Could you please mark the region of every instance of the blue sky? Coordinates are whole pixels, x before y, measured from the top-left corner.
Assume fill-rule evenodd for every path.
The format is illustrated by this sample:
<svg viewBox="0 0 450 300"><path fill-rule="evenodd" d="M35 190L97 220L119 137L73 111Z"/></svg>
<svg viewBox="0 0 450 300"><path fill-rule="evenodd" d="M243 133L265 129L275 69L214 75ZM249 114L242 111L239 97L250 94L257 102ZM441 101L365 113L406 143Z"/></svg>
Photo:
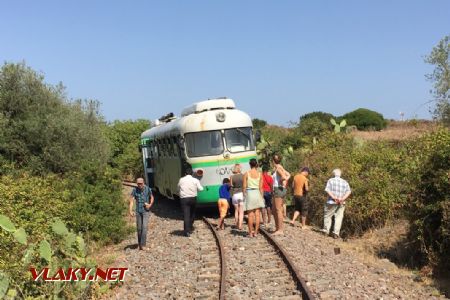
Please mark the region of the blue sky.
<svg viewBox="0 0 450 300"><path fill-rule="evenodd" d="M423 76L433 70L423 62L423 58L441 38L450 33L450 1L255 1L251 0L205 1L33 1L0 1L0 61L16 62L25 61L30 67L43 73L47 82L54 84L61 81L67 88L68 97L96 99L102 103L102 112L107 120L144 118L155 119L171 111L177 114L190 103L209 98L227 96L234 99L238 107L255 117L261 118L275 124L286 125L303 114L318 110L340 115L360 107L376 110L388 118L398 119L400 110L408 117L430 118L428 105L420 106L431 99L430 92L431 84Z"/></svg>

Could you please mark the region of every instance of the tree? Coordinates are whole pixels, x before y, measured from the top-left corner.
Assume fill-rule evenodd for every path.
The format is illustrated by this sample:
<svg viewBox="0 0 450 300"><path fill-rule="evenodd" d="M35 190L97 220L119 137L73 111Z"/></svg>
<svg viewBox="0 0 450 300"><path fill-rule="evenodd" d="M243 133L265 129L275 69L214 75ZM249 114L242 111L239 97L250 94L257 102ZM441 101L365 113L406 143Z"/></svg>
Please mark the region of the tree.
<svg viewBox="0 0 450 300"><path fill-rule="evenodd" d="M255 117L252 121L254 130L259 130L267 125L267 122L264 120L256 118Z"/></svg>
<svg viewBox="0 0 450 300"><path fill-rule="evenodd" d="M360 130L381 130L387 126L387 122L384 118L382 114L368 109L362 108L353 111L346 114L340 118L340 120L345 119L348 125L354 125Z"/></svg>
<svg viewBox="0 0 450 300"><path fill-rule="evenodd" d="M433 82L433 89L431 92L434 98L436 105L433 112L434 118L443 122L448 127L450 127L450 65L449 61L450 51L450 36L445 36L431 51L430 55L425 58L425 62L435 66L433 73L426 75L427 79Z"/></svg>
<svg viewBox="0 0 450 300"><path fill-rule="evenodd" d="M0 155L3 159L28 168L35 173L44 173L48 172L63 173L80 169L84 165L99 165L105 166L109 155L109 150L107 142L102 132L103 121L99 113L99 102L91 100L85 100L69 101L65 95L65 87L61 84L55 86L44 83L44 75L38 73L25 65L25 63L5 63L0 69Z"/></svg>
<svg viewBox="0 0 450 300"><path fill-rule="evenodd" d="M319 111L317 111L315 112L308 113L306 114L301 116L299 122L301 126L301 124L302 122L307 120L310 119L314 119L319 120L330 127L330 131L333 127L329 125L330 123L330 119L334 119L337 118L333 115L332 114Z"/></svg>
<svg viewBox="0 0 450 300"><path fill-rule="evenodd" d="M110 161L110 165L115 168L118 168L122 176L130 176L136 178L142 175L142 159L141 154L138 150L138 146L140 141L140 134L151 127L151 122L148 120L140 119L135 121L115 121L108 125L106 132L108 137L112 152L112 156Z"/></svg>

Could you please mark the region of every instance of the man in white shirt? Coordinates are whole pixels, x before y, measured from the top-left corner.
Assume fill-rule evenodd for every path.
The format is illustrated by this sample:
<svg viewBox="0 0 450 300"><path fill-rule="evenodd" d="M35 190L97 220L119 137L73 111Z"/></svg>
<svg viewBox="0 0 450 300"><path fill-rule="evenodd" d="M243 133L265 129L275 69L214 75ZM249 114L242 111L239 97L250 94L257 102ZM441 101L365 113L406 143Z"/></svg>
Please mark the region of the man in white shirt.
<svg viewBox="0 0 450 300"><path fill-rule="evenodd" d="M197 196L197 192L204 190L199 180L192 176L193 172L191 168L187 168L185 177L180 178L178 185L178 189L179 193L181 206L183 211L184 219L184 235L189 237L192 231L195 216L195 212Z"/></svg>
<svg viewBox="0 0 450 300"><path fill-rule="evenodd" d="M333 172L334 177L328 180L325 190L328 195L324 210L324 227L322 230L325 234L329 234L330 229L332 221L332 216L336 217L335 218L334 229L332 235L332 237L336 239L339 238L340 229L341 227L344 214L345 207L345 203L346 199L350 196L351 192L350 187L347 181L341 178L341 173L342 173L340 169L334 169Z"/></svg>

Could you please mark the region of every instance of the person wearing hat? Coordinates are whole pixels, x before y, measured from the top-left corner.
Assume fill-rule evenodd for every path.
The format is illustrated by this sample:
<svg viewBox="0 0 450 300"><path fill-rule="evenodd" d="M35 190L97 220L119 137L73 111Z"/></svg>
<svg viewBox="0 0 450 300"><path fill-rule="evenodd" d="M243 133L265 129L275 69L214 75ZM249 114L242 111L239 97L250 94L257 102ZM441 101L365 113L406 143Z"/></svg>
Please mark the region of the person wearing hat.
<svg viewBox="0 0 450 300"><path fill-rule="evenodd" d="M324 208L324 227L322 230L323 233L328 235L330 230L333 215L335 219L334 226L332 236L334 238L338 240L344 214L345 207L345 203L346 199L350 196L351 192L350 187L347 181L341 178L342 173L340 169L334 169L332 173L333 173L334 177L329 179L327 182L325 190L328 194L327 201Z"/></svg>
<svg viewBox="0 0 450 300"><path fill-rule="evenodd" d="M301 220L302 228L306 228L306 220L308 212L308 203L307 194L309 190L309 183L307 177L309 175L310 171L308 167L303 167L300 171L300 173L296 174L293 179L294 198L295 206L295 211L292 219L290 223L292 226L299 215L301 215Z"/></svg>
<svg viewBox="0 0 450 300"><path fill-rule="evenodd" d="M150 209L153 204L154 200L151 189L146 185L144 183L144 179L139 177L136 181L137 187L133 188L130 196L129 207L129 215L133 217L134 215L136 218L137 232L138 242L138 246L140 250L147 250L146 245L147 234L148 224L150 213ZM133 212L133 205L135 202L135 212Z"/></svg>

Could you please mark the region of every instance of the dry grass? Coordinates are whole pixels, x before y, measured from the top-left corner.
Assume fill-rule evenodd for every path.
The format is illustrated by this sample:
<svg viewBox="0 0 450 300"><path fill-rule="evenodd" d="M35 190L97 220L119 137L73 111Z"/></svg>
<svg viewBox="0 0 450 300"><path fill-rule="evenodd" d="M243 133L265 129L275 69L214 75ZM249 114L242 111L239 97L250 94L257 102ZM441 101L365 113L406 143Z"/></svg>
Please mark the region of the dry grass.
<svg viewBox="0 0 450 300"><path fill-rule="evenodd" d="M368 231L362 237L348 240L349 244L357 250L379 257L380 253L385 253L389 250L399 252L389 253L390 257L400 262L406 255L400 251L404 250L394 247L406 237L409 229L409 221L399 219L387 224L381 228Z"/></svg>
<svg viewBox="0 0 450 300"><path fill-rule="evenodd" d="M411 120L409 121L390 121L387 128L383 130L379 131L353 131L351 134L355 137L360 138L364 140L402 140L419 137L424 134L435 130L439 127L435 122L422 120Z"/></svg>
<svg viewBox="0 0 450 300"><path fill-rule="evenodd" d="M387 223L384 227L366 232L361 238L350 239L340 244L343 248L351 251L363 259L367 263L377 266L381 266L387 269L392 273L400 273L406 275L410 275L412 271L417 277L422 285L433 286L439 289L441 293L445 293L448 297L450 294L450 278L445 276L433 276L431 268L426 266L419 270L412 270L407 267L402 266L410 258L410 254L404 245L409 229L410 225L407 220L399 219ZM400 262L400 266L393 263L390 261Z"/></svg>

